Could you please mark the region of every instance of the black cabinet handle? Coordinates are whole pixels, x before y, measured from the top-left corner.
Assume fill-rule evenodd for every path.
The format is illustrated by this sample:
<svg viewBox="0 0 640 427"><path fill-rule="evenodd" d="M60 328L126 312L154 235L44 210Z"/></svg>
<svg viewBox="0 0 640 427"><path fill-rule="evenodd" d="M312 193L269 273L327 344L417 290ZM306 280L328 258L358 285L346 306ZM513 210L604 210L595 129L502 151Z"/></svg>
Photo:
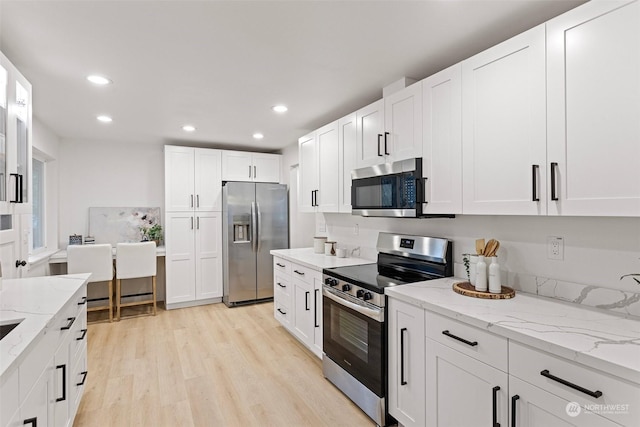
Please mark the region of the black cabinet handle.
<svg viewBox="0 0 640 427"><path fill-rule="evenodd" d="M383 155L380 150L381 146L381 142L382 134L378 134L378 156L382 157Z"/></svg>
<svg viewBox="0 0 640 427"><path fill-rule="evenodd" d="M549 370L544 370L539 373L543 376L557 382L595 398L601 397L603 393L599 390L593 391L587 389L551 374L550 374Z"/></svg>
<svg viewBox="0 0 640 427"><path fill-rule="evenodd" d="M254 178L255 180L257 177L257 170L256 166L253 166Z"/></svg>
<svg viewBox="0 0 640 427"><path fill-rule="evenodd" d="M76 386L83 386L85 382L87 377L88 371L84 371L79 374L83 375L83 378L81 382L76 384Z"/></svg>
<svg viewBox="0 0 640 427"><path fill-rule="evenodd" d="M279 282L277 282L277 285L282 288L286 288L286 285L283 285Z"/></svg>
<svg viewBox="0 0 640 427"><path fill-rule="evenodd" d="M281 313L282 315L286 315L286 312L283 311L279 308L277 308L277 311Z"/></svg>
<svg viewBox="0 0 640 427"><path fill-rule="evenodd" d="M194 205L194 197L192 193L190 196L190 207L192 207L193 209Z"/></svg>
<svg viewBox="0 0 640 427"><path fill-rule="evenodd" d="M535 202L539 201L538 188L537 179L539 167L539 165L532 165L532 201L536 201Z"/></svg>
<svg viewBox="0 0 640 427"><path fill-rule="evenodd" d="M493 424L491 424L495 427L500 427L500 423L497 422L497 393L500 389L499 385L492 388L492 416Z"/></svg>
<svg viewBox="0 0 640 427"><path fill-rule="evenodd" d="M280 263L276 263L276 265L282 268L286 267L285 266L285 265Z"/></svg>
<svg viewBox="0 0 640 427"><path fill-rule="evenodd" d="M72 318L67 318L68 322L66 326L61 327L61 330L66 330L70 329L74 322L76 318L74 317L70 317Z"/></svg>
<svg viewBox="0 0 640 427"><path fill-rule="evenodd" d="M81 329L82 334L80 337L76 338L76 340L80 341L84 339L86 335L88 330L86 329Z"/></svg>
<svg viewBox="0 0 640 427"><path fill-rule="evenodd" d="M384 132L384 151L385 155L389 155L387 145L387 138L389 134L389 132Z"/></svg>
<svg viewBox="0 0 640 427"><path fill-rule="evenodd" d="M249 178L251 178L252 170L252 169L251 165L247 166L249 167Z"/></svg>
<svg viewBox="0 0 640 427"><path fill-rule="evenodd" d="M512 410L511 413L511 427L516 427L517 419L516 413L517 405L517 400L521 399L520 398L519 395L513 395L511 399Z"/></svg>
<svg viewBox="0 0 640 427"><path fill-rule="evenodd" d="M82 298L80 302L78 302L78 305L83 305L87 302L87 298L86 296Z"/></svg>
<svg viewBox="0 0 640 427"><path fill-rule="evenodd" d="M58 365L57 364L56 369L62 369L62 396L58 398L56 398L56 402L58 402L66 400L66 364L62 364L64 365Z"/></svg>
<svg viewBox="0 0 640 427"><path fill-rule="evenodd" d="M196 195L196 207L199 208L199 195Z"/></svg>
<svg viewBox="0 0 640 427"><path fill-rule="evenodd" d="M317 320L317 312L318 312L317 308L317 304L318 298L317 297L319 290L320 289L315 289L314 292L314 326L316 327L320 327L320 325L318 321Z"/></svg>
<svg viewBox="0 0 640 427"><path fill-rule="evenodd" d="M16 264L15 262L16 268L19 268L21 265L22 267L26 266L27 262L24 260L16 260Z"/></svg>
<svg viewBox="0 0 640 427"><path fill-rule="evenodd" d="M23 185L23 176L20 174L15 173L11 173L10 175L11 177L15 177L15 198L14 200L10 200L10 203L23 203L22 191Z"/></svg>
<svg viewBox="0 0 640 427"><path fill-rule="evenodd" d="M472 342L459 337L452 334L447 330L446 330L441 333L449 337L464 343L470 346L477 346L479 342L475 341Z"/></svg>
<svg viewBox="0 0 640 427"><path fill-rule="evenodd" d="M404 334L407 330L407 328L402 328L400 331L400 357L401 359L400 364L400 368L401 372L400 375L400 385L405 385L409 383L405 380L404 355L404 346L405 348L404 341Z"/></svg>
<svg viewBox="0 0 640 427"><path fill-rule="evenodd" d="M310 310L309 303L309 299L310 293L311 292L307 291L305 293L305 311L309 311Z"/></svg>
<svg viewBox="0 0 640 427"><path fill-rule="evenodd" d="M23 421L23 425L31 424L32 427L37 427L37 417L32 418L26 419Z"/></svg>
<svg viewBox="0 0 640 427"><path fill-rule="evenodd" d="M294 270L295 273L299 275L304 276L305 273L303 272L297 271L299 270Z"/></svg>
<svg viewBox="0 0 640 427"><path fill-rule="evenodd" d="M556 171L558 164L557 162L552 162L550 163L551 183L551 201L555 201L559 200L557 196L556 189Z"/></svg>

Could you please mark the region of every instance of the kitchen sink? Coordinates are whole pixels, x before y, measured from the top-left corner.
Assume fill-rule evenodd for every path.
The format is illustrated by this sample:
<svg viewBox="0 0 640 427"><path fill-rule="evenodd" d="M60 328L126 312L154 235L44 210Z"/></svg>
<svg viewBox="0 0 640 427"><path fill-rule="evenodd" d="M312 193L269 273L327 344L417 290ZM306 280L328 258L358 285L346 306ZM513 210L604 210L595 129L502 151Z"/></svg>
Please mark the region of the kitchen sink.
<svg viewBox="0 0 640 427"><path fill-rule="evenodd" d="M17 326L21 323L22 320L18 320L20 321L4 324L0 324L0 340L2 339L8 334Z"/></svg>

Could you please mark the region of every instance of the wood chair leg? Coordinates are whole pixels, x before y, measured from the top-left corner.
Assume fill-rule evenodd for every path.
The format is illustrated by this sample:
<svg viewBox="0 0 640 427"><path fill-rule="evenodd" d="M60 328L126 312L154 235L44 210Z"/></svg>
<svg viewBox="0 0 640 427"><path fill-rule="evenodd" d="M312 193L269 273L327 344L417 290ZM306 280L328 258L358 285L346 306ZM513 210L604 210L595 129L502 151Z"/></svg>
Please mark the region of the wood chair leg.
<svg viewBox="0 0 640 427"><path fill-rule="evenodd" d="M152 283L153 303L153 315L156 316L157 309L156 306L157 305L156 302L157 301L156 294L156 276L152 276Z"/></svg>
<svg viewBox="0 0 640 427"><path fill-rule="evenodd" d="M109 281L108 287L109 299L109 323L113 322L113 279L112 279L110 280Z"/></svg>
<svg viewBox="0 0 640 427"><path fill-rule="evenodd" d="M120 321L121 303L121 279L117 279L116 282L116 321Z"/></svg>

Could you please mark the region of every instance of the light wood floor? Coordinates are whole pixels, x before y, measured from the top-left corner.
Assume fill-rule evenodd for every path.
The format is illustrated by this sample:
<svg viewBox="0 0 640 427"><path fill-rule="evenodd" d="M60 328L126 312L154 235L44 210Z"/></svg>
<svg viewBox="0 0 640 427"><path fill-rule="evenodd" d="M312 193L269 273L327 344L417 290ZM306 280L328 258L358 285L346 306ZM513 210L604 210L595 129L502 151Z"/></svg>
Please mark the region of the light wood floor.
<svg viewBox="0 0 640 427"><path fill-rule="evenodd" d="M159 308L157 317L139 317L112 323L89 324L88 330L88 374L87 383L74 426L285 426L373 426L373 422L345 396L323 377L320 360L292 337L273 317L273 303L231 308L219 304L167 311Z"/></svg>

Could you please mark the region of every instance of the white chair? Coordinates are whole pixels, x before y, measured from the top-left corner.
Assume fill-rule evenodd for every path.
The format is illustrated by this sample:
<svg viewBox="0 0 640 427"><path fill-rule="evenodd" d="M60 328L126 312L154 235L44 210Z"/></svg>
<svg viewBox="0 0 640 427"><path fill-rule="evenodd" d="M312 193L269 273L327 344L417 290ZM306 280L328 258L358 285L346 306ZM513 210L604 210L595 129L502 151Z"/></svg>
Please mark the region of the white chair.
<svg viewBox="0 0 640 427"><path fill-rule="evenodd" d="M92 273L88 282L91 283L108 281L108 305L101 305L88 307L87 311L92 311L109 310L109 321L113 322L113 275L114 277L112 247L110 244L97 244L93 245L69 245L67 249L67 273L71 274L82 273ZM88 302L101 300L104 298L87 299Z"/></svg>
<svg viewBox="0 0 640 427"><path fill-rule="evenodd" d="M156 313L156 279L157 263L156 246L155 242L142 242L138 243L118 243L116 247L116 320L120 321L121 308L148 304L152 304L153 309L152 312L155 317ZM141 295L152 295L152 299L125 303L122 303L122 280L147 277L151 277L152 285L152 292Z"/></svg>

